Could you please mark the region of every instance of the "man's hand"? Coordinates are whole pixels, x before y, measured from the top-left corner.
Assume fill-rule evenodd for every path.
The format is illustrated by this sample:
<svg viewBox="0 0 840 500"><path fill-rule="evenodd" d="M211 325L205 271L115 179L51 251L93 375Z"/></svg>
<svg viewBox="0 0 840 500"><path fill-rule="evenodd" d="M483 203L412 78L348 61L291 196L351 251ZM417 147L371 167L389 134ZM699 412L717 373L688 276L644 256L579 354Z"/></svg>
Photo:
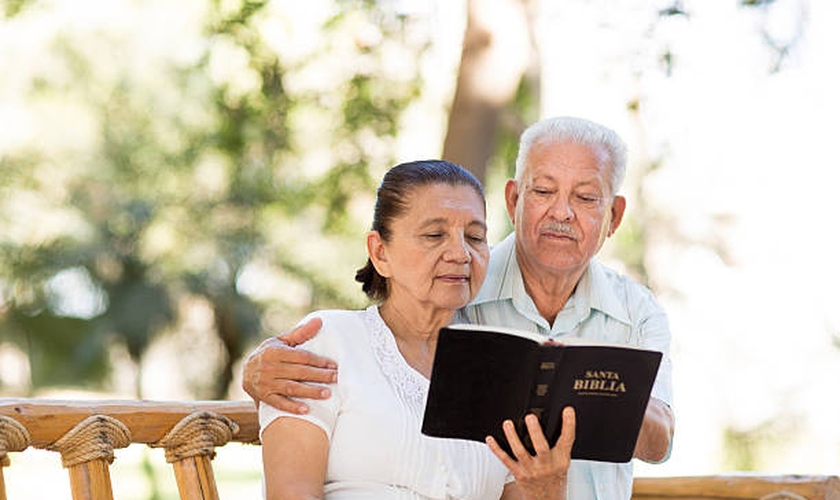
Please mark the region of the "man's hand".
<svg viewBox="0 0 840 500"><path fill-rule="evenodd" d="M650 463L658 463L667 459L674 432L675 421L674 416L669 406L661 400L651 397L648 404L634 452L634 457Z"/></svg>
<svg viewBox="0 0 840 500"><path fill-rule="evenodd" d="M337 379L337 366L334 361L307 351L294 348L315 336L322 326L321 319L314 318L292 330L266 340L253 352L249 355L244 365L242 387L257 403L261 401L284 411L302 414L308 412L308 406L289 397L320 399L328 398L331 392L326 388L312 385L308 383L334 383Z"/></svg>

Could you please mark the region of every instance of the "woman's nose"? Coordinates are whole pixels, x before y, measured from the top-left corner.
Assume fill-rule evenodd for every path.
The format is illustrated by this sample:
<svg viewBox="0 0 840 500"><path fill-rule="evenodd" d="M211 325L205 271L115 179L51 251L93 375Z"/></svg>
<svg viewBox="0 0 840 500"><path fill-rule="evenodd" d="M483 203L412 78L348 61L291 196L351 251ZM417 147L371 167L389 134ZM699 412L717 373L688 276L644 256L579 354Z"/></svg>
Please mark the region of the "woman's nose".
<svg viewBox="0 0 840 500"><path fill-rule="evenodd" d="M471 256L466 242L464 237L457 237L452 239L451 243L450 243L445 256L450 260L457 262L462 262L469 263L471 260Z"/></svg>

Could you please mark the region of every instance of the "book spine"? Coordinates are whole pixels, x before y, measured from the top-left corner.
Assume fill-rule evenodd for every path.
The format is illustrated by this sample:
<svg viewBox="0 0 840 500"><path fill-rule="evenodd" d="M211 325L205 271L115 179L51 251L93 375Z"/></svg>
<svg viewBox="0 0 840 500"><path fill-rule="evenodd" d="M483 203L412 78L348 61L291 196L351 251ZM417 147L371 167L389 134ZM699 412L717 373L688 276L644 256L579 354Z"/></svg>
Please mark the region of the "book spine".
<svg viewBox="0 0 840 500"><path fill-rule="evenodd" d="M552 420L551 395L552 386L559 368L559 361L556 350L551 348L547 349L539 349L538 364L529 400L527 413L533 413L538 417L544 432L548 433L550 422ZM526 448L533 454L534 450L529 434L523 421L519 421L517 431Z"/></svg>

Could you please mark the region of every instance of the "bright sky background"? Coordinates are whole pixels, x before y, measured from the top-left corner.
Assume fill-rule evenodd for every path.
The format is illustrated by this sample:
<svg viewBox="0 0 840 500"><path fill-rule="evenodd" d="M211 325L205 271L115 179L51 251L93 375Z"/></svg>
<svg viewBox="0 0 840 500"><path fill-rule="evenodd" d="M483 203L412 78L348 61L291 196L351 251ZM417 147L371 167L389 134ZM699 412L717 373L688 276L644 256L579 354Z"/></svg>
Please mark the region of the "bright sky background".
<svg viewBox="0 0 840 500"><path fill-rule="evenodd" d="M764 428L769 434L760 467L774 472L835 473L840 469L840 398L834 384L840 377L840 348L831 345L831 336L840 333L840 264L840 243L832 224L840 166L835 150L836 119L840 112L840 63L833 52L840 44L836 23L840 9L832 0L780 0L765 12L741 9L732 1L683 2L692 17L667 19L655 26L650 2L545 2L543 24L544 115L578 114L616 127L625 138L637 160L641 152L664 161L664 167L643 181L645 203L675 225L677 239L652 227L653 247L646 264L672 320L677 430L673 456L666 465L637 467L638 474L711 474L721 470L721 429L726 426L742 431ZM791 40L801 21L803 32L780 71L771 75L772 55L758 34L762 26L777 40ZM674 55L674 73L668 78L655 65L654 52L667 43ZM633 95L641 99L643 140L622 107ZM719 240L731 255L727 264L703 245Z"/></svg>
<svg viewBox="0 0 840 500"><path fill-rule="evenodd" d="M673 4L665 1L542 0L537 18L541 54L542 116L575 114L609 125L625 137L630 149L629 179L644 159L662 161L662 168L642 179L644 203L667 227L648 227L651 240L646 266L672 321L677 433L671 460L659 465L637 464L637 475L688 475L721 473L726 470L722 430L757 431L762 438L758 468L767 472L836 474L840 467L840 400L833 385L840 377L840 347L832 345L832 335L840 337L840 263L840 242L831 225L840 168L833 146L840 109L840 61L835 52L840 43L836 22L840 17L840 5L831 0L778 0L766 9L743 9L731 0L682 1L689 15L657 20L657 10ZM460 51L461 6L433 1L434 67L454 66ZM771 71L777 59L762 38L762 31L779 43L796 39L778 72ZM673 72L667 77L659 58L665 46L673 53ZM626 107L633 98L640 101L639 121L633 120ZM445 73L438 83L444 96L451 91L452 81ZM488 185L489 210L504 202ZM406 157L425 146L415 133ZM628 217L640 201L629 192ZM422 122L433 145L439 130L428 131L428 120ZM713 244L725 249L725 261L709 247ZM609 245L601 256L620 269L621 263L609 259Z"/></svg>

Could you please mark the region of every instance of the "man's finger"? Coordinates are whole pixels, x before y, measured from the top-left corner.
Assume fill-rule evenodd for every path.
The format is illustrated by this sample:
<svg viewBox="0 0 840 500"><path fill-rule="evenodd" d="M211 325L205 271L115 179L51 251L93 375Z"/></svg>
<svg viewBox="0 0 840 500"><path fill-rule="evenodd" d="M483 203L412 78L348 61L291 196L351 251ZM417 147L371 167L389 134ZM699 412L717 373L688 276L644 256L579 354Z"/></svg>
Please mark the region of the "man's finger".
<svg viewBox="0 0 840 500"><path fill-rule="evenodd" d="M295 399L324 399L329 397L331 393L329 388L319 385L314 385L297 382L290 380L276 380L275 383L267 385L272 389L259 395L260 400L278 409L294 413L303 414L308 412L308 406L303 402Z"/></svg>
<svg viewBox="0 0 840 500"><path fill-rule="evenodd" d="M270 390L265 394L281 394L287 397L303 399L326 399L332 394L329 388L319 384L302 383L292 380L277 380L270 386L275 390Z"/></svg>
<svg viewBox="0 0 840 500"><path fill-rule="evenodd" d="M301 348L292 348L285 346L277 346L279 347L266 348L262 349L259 354L261 361L264 365L284 364L297 365L306 365L323 369L336 370L337 364L332 360L326 357L321 356Z"/></svg>
<svg viewBox="0 0 840 500"><path fill-rule="evenodd" d="M256 377L253 384L262 386L262 392L274 392L273 381L279 379L285 379L309 382L332 383L337 382L337 368L332 360L307 351L294 349L286 347L265 349L258 354L259 371L253 370L247 373Z"/></svg>
<svg viewBox="0 0 840 500"><path fill-rule="evenodd" d="M275 337L291 347L295 347L313 338L320 330L322 326L322 319L315 317L306 322L287 332L278 335Z"/></svg>
<svg viewBox="0 0 840 500"><path fill-rule="evenodd" d="M298 414L307 414L309 409L305 403L299 402L278 394L269 394L263 397L262 402L283 411Z"/></svg>
<svg viewBox="0 0 840 500"><path fill-rule="evenodd" d="M287 364L279 367L272 374L275 379L285 379L289 381L299 381L309 383L315 383L330 384L338 382L338 373L336 369L314 367L303 364ZM298 394L289 394L293 396L298 396Z"/></svg>

